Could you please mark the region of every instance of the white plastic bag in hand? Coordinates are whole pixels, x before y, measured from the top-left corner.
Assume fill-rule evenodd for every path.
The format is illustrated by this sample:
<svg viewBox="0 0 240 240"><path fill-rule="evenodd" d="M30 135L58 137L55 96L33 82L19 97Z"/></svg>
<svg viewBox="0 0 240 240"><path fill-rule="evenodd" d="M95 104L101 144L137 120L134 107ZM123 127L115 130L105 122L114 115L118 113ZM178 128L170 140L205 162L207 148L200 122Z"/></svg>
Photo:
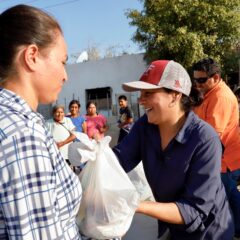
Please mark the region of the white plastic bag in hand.
<svg viewBox="0 0 240 240"><path fill-rule="evenodd" d="M99 141L95 146L96 150L96 161L89 161L83 170L80 175L80 180L82 184L83 194L78 219L80 230L83 234L89 237L99 239L107 239L124 235L130 227L134 214L139 202L139 195L134 186L120 165L115 155L109 146L109 142L111 141L111 137L107 136Z"/></svg>
<svg viewBox="0 0 240 240"><path fill-rule="evenodd" d="M147 181L144 171L142 162L140 162L133 170L127 173L130 179L140 195L140 199L141 201L148 200L155 201L150 187Z"/></svg>
<svg viewBox="0 0 240 240"><path fill-rule="evenodd" d="M68 158L72 166L79 166L84 163L88 161L94 161L96 158L96 154L95 141L91 141L87 135L83 133L78 132L74 132L74 134L79 141L78 142L74 142L69 145L68 152Z"/></svg>

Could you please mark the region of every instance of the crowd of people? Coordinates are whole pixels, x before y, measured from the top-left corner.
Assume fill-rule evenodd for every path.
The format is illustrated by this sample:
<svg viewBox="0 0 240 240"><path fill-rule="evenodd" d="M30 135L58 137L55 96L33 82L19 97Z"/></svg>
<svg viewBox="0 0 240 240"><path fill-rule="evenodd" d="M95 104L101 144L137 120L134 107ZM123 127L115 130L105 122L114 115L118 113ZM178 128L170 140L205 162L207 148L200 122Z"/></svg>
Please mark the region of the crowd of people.
<svg viewBox="0 0 240 240"><path fill-rule="evenodd" d="M240 237L240 194L237 188L237 182L240 176L240 156L239 107L237 98L221 77L221 69L218 63L209 57L201 60L193 65L193 76L192 80L182 65L172 60L157 60L152 62L138 81L123 84L123 90L129 92L140 91L139 103L145 110L145 114L133 123L133 116L125 95L119 96L119 135L118 144L112 149L124 170L129 172L142 162L145 174L156 201L143 201L139 203L136 212L156 218L158 222L158 236L160 237L168 231L171 239L196 239L229 240ZM85 115L80 114L81 105L76 99L69 102L69 114L65 115L65 108L59 105L53 107L53 119L46 121L37 111L38 104L47 104L55 102L67 77L65 66L67 59L67 48L60 25L52 16L37 8L25 5L18 5L5 10L0 16L0 174L0 239L82 239L75 219L81 203L82 189L78 176L69 168L68 153L68 145L77 140L75 132L80 132L97 141L103 137L109 127L106 118L97 111L96 102L87 102Z"/></svg>
<svg viewBox="0 0 240 240"><path fill-rule="evenodd" d="M48 128L57 144L57 145L65 159L66 159L68 163L68 147L71 142L78 141L77 137L74 134L75 130L76 132L85 133L91 139L99 140L104 137L109 128L109 125L105 116L97 112L97 105L95 101L88 101L86 105L86 114L80 114L80 110L81 106L79 100L72 99L69 104L69 113L65 114L65 109L63 105L54 105L52 109L52 119L48 120L47 123ZM124 95L120 95L118 99L119 103L119 117L117 121L119 129L118 144L128 134L132 126L134 121L133 117L133 113L131 109L128 105L127 97Z"/></svg>

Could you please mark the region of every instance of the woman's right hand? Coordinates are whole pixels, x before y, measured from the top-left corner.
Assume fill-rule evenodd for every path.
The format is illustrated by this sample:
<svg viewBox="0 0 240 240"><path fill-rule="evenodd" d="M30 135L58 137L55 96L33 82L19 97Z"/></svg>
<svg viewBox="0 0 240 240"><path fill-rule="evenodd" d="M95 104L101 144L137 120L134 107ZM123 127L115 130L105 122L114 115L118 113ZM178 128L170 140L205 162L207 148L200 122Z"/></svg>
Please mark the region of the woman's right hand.
<svg viewBox="0 0 240 240"><path fill-rule="evenodd" d="M96 133L93 134L92 138L98 142L101 138L100 134L96 132Z"/></svg>
<svg viewBox="0 0 240 240"><path fill-rule="evenodd" d="M65 145L64 141L59 142L55 143L57 144L58 149Z"/></svg>

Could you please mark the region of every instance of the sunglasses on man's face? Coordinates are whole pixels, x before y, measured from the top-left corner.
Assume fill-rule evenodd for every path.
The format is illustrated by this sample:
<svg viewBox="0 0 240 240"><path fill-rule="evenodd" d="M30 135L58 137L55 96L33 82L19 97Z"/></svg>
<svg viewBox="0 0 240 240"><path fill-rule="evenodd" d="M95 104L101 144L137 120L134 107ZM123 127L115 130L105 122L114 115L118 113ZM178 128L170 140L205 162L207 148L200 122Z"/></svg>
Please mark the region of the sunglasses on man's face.
<svg viewBox="0 0 240 240"><path fill-rule="evenodd" d="M209 78L210 77L204 77L200 78L193 78L193 81L198 83L201 84L205 83Z"/></svg>

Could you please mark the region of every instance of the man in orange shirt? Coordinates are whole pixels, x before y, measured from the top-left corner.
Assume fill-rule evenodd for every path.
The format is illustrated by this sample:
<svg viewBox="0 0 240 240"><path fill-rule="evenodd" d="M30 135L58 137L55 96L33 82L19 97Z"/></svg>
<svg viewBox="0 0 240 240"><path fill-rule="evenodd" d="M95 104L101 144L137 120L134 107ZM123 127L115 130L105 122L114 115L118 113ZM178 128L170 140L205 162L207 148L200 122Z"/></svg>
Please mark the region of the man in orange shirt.
<svg viewBox="0 0 240 240"><path fill-rule="evenodd" d="M235 225L235 236L240 238L240 193L237 189L237 180L240 175L240 146L239 123L239 111L237 98L231 90L222 79L220 66L211 58L207 58L201 60L193 65L194 85L199 91L203 93L204 99L201 105L194 109L195 113L202 119L212 125L218 133L224 147L224 151L222 161L222 171L221 175L227 194L234 217Z"/></svg>

